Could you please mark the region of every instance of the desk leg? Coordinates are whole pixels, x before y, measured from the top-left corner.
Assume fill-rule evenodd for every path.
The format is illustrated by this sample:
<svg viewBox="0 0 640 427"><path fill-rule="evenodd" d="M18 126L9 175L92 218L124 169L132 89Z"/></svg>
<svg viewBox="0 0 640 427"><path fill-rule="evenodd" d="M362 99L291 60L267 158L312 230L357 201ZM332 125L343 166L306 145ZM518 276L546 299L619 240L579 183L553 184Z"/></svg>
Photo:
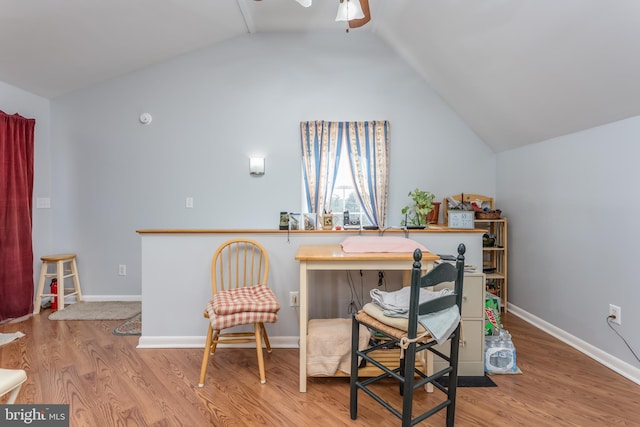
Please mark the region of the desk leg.
<svg viewBox="0 0 640 427"><path fill-rule="evenodd" d="M307 266L305 261L300 261L300 283L299 287L300 317L300 323L299 352L300 366L299 370L300 374L299 385L299 392L307 392L307 334L308 312L308 275Z"/></svg>

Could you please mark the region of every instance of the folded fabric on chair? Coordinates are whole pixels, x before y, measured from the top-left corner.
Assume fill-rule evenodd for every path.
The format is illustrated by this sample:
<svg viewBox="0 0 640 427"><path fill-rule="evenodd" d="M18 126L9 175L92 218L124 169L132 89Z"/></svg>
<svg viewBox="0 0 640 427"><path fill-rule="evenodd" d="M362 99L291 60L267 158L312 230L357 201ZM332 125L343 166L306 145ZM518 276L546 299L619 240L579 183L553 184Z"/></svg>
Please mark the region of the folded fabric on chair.
<svg viewBox="0 0 640 427"><path fill-rule="evenodd" d="M460 321L460 315L457 306L453 306L444 310L420 316L418 316L418 334L422 334L426 329L434 339L440 344L446 341ZM407 331L408 321L408 313L388 315L388 312L382 310L378 304L374 303L368 303L362 308L367 314L380 322L397 329Z"/></svg>
<svg viewBox="0 0 640 427"><path fill-rule="evenodd" d="M277 313L280 308L279 303L271 289L264 285L255 285L255 286L223 290L216 293L213 297L210 304L212 305L214 312L218 315L227 315L245 312L268 312Z"/></svg>
<svg viewBox="0 0 640 427"><path fill-rule="evenodd" d="M211 302L207 307L210 322L213 329L220 330L230 327L258 322L269 323L275 323L278 317L277 313L269 312L249 312L237 313L226 315L217 315L213 309Z"/></svg>
<svg viewBox="0 0 640 427"><path fill-rule="evenodd" d="M377 289L373 289L369 292L373 302L385 310L385 315L393 315L393 313L401 314L408 313L409 309L410 294L411 288L407 286L402 288L399 290L390 292ZM446 288L439 291L430 291L426 289L420 289L419 303L421 304L427 301L450 294L454 291Z"/></svg>

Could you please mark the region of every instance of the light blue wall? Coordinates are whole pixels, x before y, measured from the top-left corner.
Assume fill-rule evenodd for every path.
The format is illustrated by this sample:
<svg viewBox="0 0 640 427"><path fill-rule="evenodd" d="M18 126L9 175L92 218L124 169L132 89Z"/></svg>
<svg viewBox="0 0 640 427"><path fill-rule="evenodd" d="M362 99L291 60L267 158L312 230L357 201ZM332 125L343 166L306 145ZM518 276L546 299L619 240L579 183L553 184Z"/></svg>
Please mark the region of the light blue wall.
<svg viewBox="0 0 640 427"><path fill-rule="evenodd" d="M442 101L407 64L372 33L314 35L265 34L244 36L52 101L52 140L56 150L52 153L55 211L55 233L53 240L56 249L78 252L84 291L87 295L123 295L140 293L140 238L134 230L155 228L174 229L277 228L280 210L297 211L301 205L301 183L299 122L306 120L389 120L391 125L391 157L389 224L399 224L409 190L419 186L442 196L463 191L493 194L495 190L495 155ZM248 157L255 154L266 156L266 173L261 179L249 176ZM140 114L148 111L154 119L147 127L137 122ZM117 276L117 264L127 264L127 277ZM185 197L194 197L194 209L185 209Z"/></svg>
<svg viewBox="0 0 640 427"><path fill-rule="evenodd" d="M640 116L498 154L497 159L497 198L510 219L509 238L509 302L577 337L635 366L640 366L622 341L607 325L608 305L612 303L622 308L622 324L618 329L636 351L640 349L640 290L637 267L639 250L640 226L637 213L640 209L638 161L640 157Z"/></svg>

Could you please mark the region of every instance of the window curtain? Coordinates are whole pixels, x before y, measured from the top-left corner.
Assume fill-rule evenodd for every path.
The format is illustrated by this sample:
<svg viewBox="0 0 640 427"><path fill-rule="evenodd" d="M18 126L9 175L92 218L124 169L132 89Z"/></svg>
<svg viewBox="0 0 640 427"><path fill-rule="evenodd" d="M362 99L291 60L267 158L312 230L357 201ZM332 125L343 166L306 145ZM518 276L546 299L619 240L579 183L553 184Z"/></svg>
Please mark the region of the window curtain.
<svg viewBox="0 0 640 427"><path fill-rule="evenodd" d="M389 145L389 121L369 121L367 122L345 122L347 150L349 157L351 170L354 180L354 185L364 212L371 223L378 225L382 230L386 222L386 217L388 193Z"/></svg>
<svg viewBox="0 0 640 427"><path fill-rule="evenodd" d="M33 280L32 218L32 201L34 170L34 137L35 119L29 119L16 115L8 115L0 110L0 267L0 321L24 316L33 312L34 287Z"/></svg>
<svg viewBox="0 0 640 427"><path fill-rule="evenodd" d="M338 122L318 121L301 122L301 142L303 166L303 178L307 197L306 201L308 212L321 214L330 209L331 196L339 163L343 128L342 123Z"/></svg>

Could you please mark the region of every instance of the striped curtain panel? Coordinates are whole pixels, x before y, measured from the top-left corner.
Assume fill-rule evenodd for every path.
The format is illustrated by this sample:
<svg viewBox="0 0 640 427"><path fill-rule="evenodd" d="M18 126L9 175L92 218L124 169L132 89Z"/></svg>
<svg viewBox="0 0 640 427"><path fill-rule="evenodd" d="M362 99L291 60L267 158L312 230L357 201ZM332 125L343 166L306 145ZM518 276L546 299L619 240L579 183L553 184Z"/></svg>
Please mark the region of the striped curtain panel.
<svg viewBox="0 0 640 427"><path fill-rule="evenodd" d="M377 225L383 230L386 221L388 190L389 150L389 133L390 127L388 121L369 121L367 122L344 122L347 150L351 169L357 194L365 214L371 223Z"/></svg>
<svg viewBox="0 0 640 427"><path fill-rule="evenodd" d="M314 121L300 122L301 132L301 142L303 166L303 178L307 197L306 201L308 212L321 214L330 209L331 196L340 158L342 135L342 122Z"/></svg>

